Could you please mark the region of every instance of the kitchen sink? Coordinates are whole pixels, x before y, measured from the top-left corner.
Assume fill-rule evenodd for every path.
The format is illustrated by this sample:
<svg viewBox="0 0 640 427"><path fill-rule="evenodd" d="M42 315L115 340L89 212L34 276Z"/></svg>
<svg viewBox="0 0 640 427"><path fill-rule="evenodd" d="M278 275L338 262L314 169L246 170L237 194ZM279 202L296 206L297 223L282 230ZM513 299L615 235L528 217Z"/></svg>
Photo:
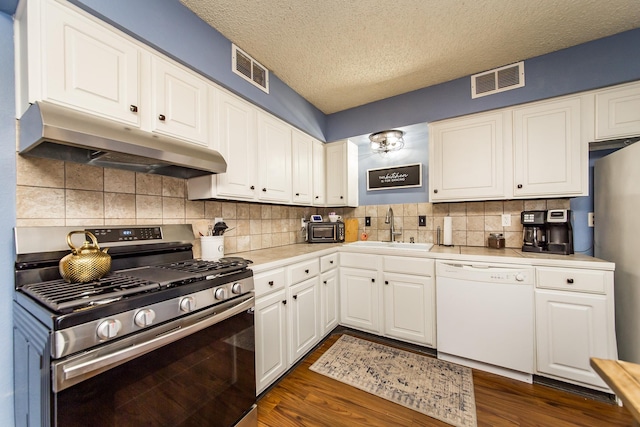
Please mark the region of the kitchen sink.
<svg viewBox="0 0 640 427"><path fill-rule="evenodd" d="M403 242L369 241L357 241L349 244L349 246L362 247L372 248L397 249L407 249L423 251L429 251L433 247L433 243L409 243Z"/></svg>

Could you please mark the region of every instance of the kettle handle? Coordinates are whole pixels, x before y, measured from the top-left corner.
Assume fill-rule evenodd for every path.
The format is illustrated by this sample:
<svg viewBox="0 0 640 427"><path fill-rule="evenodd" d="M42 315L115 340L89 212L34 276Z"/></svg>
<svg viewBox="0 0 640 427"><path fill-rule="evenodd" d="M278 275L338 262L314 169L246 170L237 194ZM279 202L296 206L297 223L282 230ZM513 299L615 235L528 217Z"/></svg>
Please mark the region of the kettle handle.
<svg viewBox="0 0 640 427"><path fill-rule="evenodd" d="M73 244L71 238L72 235L77 234L84 234L85 236L89 236L92 241L92 245L96 248L99 249L97 239L94 234L88 231L80 230L75 230L77 231L72 231L68 233L67 238L67 243L74 253L78 250L77 249Z"/></svg>

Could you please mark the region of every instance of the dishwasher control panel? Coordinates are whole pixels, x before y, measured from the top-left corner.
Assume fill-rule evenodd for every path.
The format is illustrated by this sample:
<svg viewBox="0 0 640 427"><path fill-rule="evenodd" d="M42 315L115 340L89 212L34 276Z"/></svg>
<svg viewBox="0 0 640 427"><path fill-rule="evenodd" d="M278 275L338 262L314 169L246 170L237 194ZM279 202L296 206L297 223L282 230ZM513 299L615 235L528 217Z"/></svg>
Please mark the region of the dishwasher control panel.
<svg viewBox="0 0 640 427"><path fill-rule="evenodd" d="M498 265L482 263L461 263L440 261L436 263L436 276L469 281L513 284L534 285L534 269L528 266Z"/></svg>

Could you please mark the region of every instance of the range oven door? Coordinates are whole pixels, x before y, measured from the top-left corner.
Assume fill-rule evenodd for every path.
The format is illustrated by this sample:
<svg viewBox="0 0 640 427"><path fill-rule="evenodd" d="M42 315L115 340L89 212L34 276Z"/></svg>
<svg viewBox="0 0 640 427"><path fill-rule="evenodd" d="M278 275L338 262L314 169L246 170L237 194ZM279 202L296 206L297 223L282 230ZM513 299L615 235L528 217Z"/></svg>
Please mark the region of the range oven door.
<svg viewBox="0 0 640 427"><path fill-rule="evenodd" d="M255 402L254 298L252 294L165 324L133 337L123 339L87 352L52 363L52 414L54 426L232 426L251 410Z"/></svg>

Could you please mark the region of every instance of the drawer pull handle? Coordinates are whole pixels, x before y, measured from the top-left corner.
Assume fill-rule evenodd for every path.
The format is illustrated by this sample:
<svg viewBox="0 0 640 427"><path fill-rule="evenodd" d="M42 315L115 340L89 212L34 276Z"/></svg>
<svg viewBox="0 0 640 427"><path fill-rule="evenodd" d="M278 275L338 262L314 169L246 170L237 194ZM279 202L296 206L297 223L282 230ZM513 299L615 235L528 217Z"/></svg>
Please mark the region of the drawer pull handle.
<svg viewBox="0 0 640 427"><path fill-rule="evenodd" d="M273 286L274 285L274 281L269 281L268 284L269 286Z"/></svg>
<svg viewBox="0 0 640 427"><path fill-rule="evenodd" d="M138 112L138 107L135 105L130 105L130 111L136 113Z"/></svg>
<svg viewBox="0 0 640 427"><path fill-rule="evenodd" d="M572 278L568 278L567 281L568 284L572 284L574 283L574 279Z"/></svg>
<svg viewBox="0 0 640 427"><path fill-rule="evenodd" d="M305 273L308 274L309 274L309 269L305 269Z"/></svg>

